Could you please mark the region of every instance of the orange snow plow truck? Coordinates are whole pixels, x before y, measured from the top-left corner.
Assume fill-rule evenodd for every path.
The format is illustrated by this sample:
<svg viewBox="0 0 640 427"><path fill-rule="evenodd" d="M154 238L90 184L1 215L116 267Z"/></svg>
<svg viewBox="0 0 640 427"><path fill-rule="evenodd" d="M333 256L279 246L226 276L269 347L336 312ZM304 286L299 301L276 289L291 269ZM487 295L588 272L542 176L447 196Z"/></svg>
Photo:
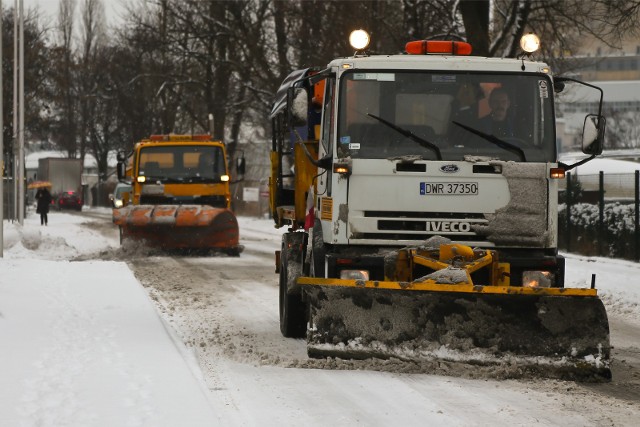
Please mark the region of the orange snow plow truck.
<svg viewBox="0 0 640 427"><path fill-rule="evenodd" d="M236 257L240 252L238 222L230 207L230 177L227 167L225 145L220 141L212 140L211 135L154 135L135 144L133 151L127 155L123 152L118 153L118 180L131 182L131 193L124 197L122 207L113 209L113 223L119 226L121 243L127 240L144 241L148 246L164 249L205 250L219 250ZM244 162L238 164L238 172L242 173Z"/></svg>

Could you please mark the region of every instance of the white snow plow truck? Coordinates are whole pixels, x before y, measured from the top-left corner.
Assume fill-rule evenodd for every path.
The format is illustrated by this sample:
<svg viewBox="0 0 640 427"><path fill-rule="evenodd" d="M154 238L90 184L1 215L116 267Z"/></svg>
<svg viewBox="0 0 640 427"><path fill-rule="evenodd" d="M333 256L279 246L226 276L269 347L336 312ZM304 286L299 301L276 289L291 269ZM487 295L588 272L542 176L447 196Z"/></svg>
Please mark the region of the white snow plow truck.
<svg viewBox="0 0 640 427"><path fill-rule="evenodd" d="M284 337L305 337L309 357L390 358L451 361L476 364L516 364L537 375L586 380L610 380L610 344L607 314L593 282L582 288L565 288L565 264L557 249L558 207L558 183L575 164L569 165L557 161L554 98L569 82L600 91L599 110L585 117L582 144L586 162L602 152L605 125L600 88L573 79L553 76L548 65L530 60L474 57L467 42L429 40L408 42L405 55L367 55L364 42L353 57L332 60L326 68L311 68L292 72L278 89L270 116L273 129L271 155L270 206L276 227L289 227L276 254L276 270L279 274L280 328Z"/></svg>

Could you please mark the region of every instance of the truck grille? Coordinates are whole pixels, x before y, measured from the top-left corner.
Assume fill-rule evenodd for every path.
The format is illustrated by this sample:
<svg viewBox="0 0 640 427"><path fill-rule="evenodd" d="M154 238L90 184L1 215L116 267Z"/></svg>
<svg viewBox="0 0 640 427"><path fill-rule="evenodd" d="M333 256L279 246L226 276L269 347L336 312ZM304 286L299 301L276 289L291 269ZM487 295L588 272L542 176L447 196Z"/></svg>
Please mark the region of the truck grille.
<svg viewBox="0 0 640 427"><path fill-rule="evenodd" d="M375 223L377 231L369 230L354 234L353 238L368 240L389 240L422 241L436 235L444 236L453 240L463 242L475 242L484 241L485 237L480 237L472 229L473 225L478 225L488 223L483 213L424 212L364 211L364 218L376 219Z"/></svg>
<svg viewBox="0 0 640 427"><path fill-rule="evenodd" d="M213 207L226 208L226 199L223 195L204 196L194 197L190 196L180 197L173 197L150 195L142 195L140 199L140 204L161 205L208 205Z"/></svg>
<svg viewBox="0 0 640 427"><path fill-rule="evenodd" d="M399 219L404 218L427 218L450 219L468 220L475 219L479 219L484 220L485 218L484 214L480 213L462 213L440 212L406 212L384 211L364 211L364 217L393 218Z"/></svg>

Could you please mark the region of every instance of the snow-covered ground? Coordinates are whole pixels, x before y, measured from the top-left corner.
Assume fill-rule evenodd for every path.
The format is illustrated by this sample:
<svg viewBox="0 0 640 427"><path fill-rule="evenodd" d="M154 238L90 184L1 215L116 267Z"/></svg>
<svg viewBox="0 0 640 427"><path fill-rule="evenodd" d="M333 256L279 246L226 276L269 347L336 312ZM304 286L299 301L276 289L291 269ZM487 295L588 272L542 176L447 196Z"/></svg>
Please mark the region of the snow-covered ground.
<svg viewBox="0 0 640 427"><path fill-rule="evenodd" d="M93 211L85 211L82 215L52 212L47 228L40 226L35 214L28 216L23 227L4 222L4 257L0 261L0 426L172 426L217 425L229 426L416 425L636 425L640 415L639 372L632 370L630 375L611 384L587 386L561 381L502 381L388 371L354 370L335 361L303 367L299 360L305 360L303 342L281 338L277 326L277 277L253 271L259 260L279 246L279 233L270 220L240 217L241 235L252 242L241 258L175 260L175 265L188 264L193 273L239 284L234 288L223 289L217 282L209 284L224 295L203 295L201 287L192 292L186 287L172 293L142 287L126 263L119 261L117 233L108 220L92 218ZM593 274L612 322L612 345L621 347L629 361L640 356L640 264L615 260L568 256L566 277L569 286L589 286ZM236 318L257 329L254 336L249 328L237 331L237 336L221 327L209 334L216 315L227 316L233 307L224 305L224 298L248 301L250 291L231 272L244 266L248 277L274 284L250 290L263 296L264 307L247 306ZM234 344L213 348L205 338ZM185 335L191 334L193 343L184 346ZM149 259L149 270L162 260ZM159 301L170 294L177 301ZM214 311L211 318L194 318ZM628 361L613 360L624 368ZM183 311L174 316L173 308ZM169 269L155 274L169 274Z"/></svg>
<svg viewBox="0 0 640 427"><path fill-rule="evenodd" d="M109 261L71 262L77 256L95 253L116 246L115 234L110 239L98 230L79 226L89 218L61 213L50 213L49 227L41 227L33 214L26 219L23 227L5 222L5 251L0 268L0 426L214 426L218 421L210 403L198 364L157 314L154 306L125 263Z"/></svg>

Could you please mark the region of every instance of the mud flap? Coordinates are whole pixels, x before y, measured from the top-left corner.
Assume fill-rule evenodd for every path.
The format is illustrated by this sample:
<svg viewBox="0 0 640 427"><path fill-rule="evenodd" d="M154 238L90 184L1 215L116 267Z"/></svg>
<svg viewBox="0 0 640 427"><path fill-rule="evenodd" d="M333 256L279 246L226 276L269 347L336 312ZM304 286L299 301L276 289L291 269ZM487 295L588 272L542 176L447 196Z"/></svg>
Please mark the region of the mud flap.
<svg viewBox="0 0 640 427"><path fill-rule="evenodd" d="M279 268L279 309L280 329L283 337L300 338L305 337L307 325L306 318L306 305L301 298L300 289L295 289L297 278L301 275L303 266L304 247L306 243L306 233L295 232L283 233L280 260L281 264Z"/></svg>
<svg viewBox="0 0 640 427"><path fill-rule="evenodd" d="M611 376L609 365L610 349L608 320L604 306L598 297L463 293L398 290L333 286L305 286L304 290L310 305L310 328L307 336L309 357L371 358L440 359L484 364L501 363L506 359L521 364L540 367L545 366L562 373L556 376L580 379L608 380Z"/></svg>

